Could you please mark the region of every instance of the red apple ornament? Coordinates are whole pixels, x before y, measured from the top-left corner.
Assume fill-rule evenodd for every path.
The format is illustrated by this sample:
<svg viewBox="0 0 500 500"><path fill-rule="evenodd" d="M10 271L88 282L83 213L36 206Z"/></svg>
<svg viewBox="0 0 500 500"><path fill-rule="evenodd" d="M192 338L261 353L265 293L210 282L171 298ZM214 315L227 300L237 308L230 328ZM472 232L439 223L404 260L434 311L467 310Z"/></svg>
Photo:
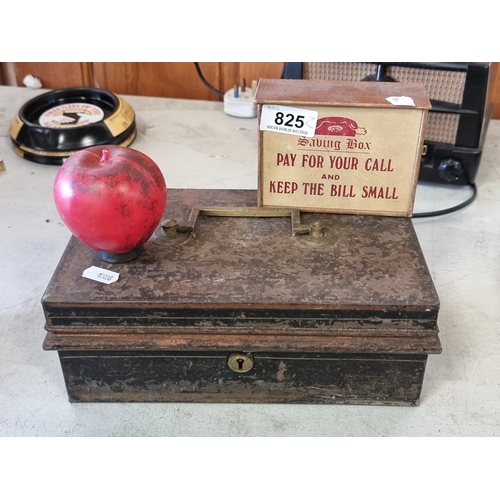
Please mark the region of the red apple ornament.
<svg viewBox="0 0 500 500"><path fill-rule="evenodd" d="M143 153L130 148L112 145L104 145L87 148L72 154L59 169L54 182L53 193L57 210L64 223L77 238L88 246L101 252L101 259L110 262L125 262L131 260L139 255L143 245L151 236L161 220L165 208L167 196L167 188L162 172L154 161Z"/></svg>

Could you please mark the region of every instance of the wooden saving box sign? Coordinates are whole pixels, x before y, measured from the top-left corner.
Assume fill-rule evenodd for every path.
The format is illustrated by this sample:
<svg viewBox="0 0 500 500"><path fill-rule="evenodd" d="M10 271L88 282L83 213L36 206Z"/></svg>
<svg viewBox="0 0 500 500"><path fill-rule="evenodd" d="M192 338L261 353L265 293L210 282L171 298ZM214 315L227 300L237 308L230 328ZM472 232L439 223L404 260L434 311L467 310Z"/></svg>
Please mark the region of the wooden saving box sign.
<svg viewBox="0 0 500 500"><path fill-rule="evenodd" d="M315 80L279 80L261 79L256 94L256 101L259 106L260 141L259 148L259 206L297 208L305 211L410 217L412 213L422 151L427 113L431 105L423 85L386 82L346 82Z"/></svg>

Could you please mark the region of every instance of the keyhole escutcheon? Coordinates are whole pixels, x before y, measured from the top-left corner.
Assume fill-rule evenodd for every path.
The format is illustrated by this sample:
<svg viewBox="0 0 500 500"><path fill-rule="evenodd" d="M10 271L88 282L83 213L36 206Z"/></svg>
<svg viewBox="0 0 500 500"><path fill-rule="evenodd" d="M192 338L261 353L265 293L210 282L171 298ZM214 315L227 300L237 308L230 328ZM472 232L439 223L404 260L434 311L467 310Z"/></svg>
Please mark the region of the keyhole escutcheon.
<svg viewBox="0 0 500 500"><path fill-rule="evenodd" d="M240 353L233 353L228 356L228 365L230 369L237 373L245 373L249 371L253 368L254 364L253 358L250 354Z"/></svg>

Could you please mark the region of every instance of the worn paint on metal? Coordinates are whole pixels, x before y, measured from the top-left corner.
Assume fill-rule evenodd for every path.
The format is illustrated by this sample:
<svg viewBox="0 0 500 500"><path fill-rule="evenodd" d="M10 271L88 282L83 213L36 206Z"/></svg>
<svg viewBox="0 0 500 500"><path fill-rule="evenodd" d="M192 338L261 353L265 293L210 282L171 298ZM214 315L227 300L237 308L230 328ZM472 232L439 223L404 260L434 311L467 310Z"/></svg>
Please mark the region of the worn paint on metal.
<svg viewBox="0 0 500 500"><path fill-rule="evenodd" d="M254 356L255 365L248 373L236 373L227 367L227 358L223 352L215 352L202 355L191 352L150 352L136 353L112 351L99 353L85 352L59 353L70 398L72 402L167 402L171 401L186 402L307 403L397 405L417 405L419 400L427 356L379 355L321 355L316 353L290 354L264 352Z"/></svg>
<svg viewBox="0 0 500 500"><path fill-rule="evenodd" d="M42 299L47 332L43 348L59 352L70 401L165 401L357 403L361 404L414 405L418 403L428 354L441 353L437 321L440 303L410 218L303 213L297 216L249 217L220 216L201 210L187 233L172 228L187 227L194 209L202 207L256 207L256 191L171 190L164 220L176 220L158 228L137 260L122 264L104 264L97 253L72 237ZM82 270L93 264L119 273L120 279L110 286L82 278ZM228 368L227 359L232 352L251 353L256 365L247 373L237 373ZM291 227L324 227L320 235L293 231ZM323 243L304 244L304 238L317 238L329 235Z"/></svg>

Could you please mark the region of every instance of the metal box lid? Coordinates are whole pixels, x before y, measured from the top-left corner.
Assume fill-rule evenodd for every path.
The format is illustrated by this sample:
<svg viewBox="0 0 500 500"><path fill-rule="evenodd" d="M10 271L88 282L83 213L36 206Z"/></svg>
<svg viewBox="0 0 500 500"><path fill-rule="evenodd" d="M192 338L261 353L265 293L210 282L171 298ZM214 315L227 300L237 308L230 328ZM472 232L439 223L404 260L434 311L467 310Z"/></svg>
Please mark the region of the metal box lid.
<svg viewBox="0 0 500 500"><path fill-rule="evenodd" d="M269 210L257 207L257 191L223 190L180 190L170 189L165 217L177 221L177 231L160 226L136 260L125 264L109 264L100 260L98 253L72 237L42 298L48 334L44 345L45 349L197 349L236 348L249 350L266 349L348 352L427 353L440 351L437 323L439 300L410 219L388 217L289 212L285 209ZM83 278L82 271L92 265L112 270L120 274L118 281L109 285Z"/></svg>

